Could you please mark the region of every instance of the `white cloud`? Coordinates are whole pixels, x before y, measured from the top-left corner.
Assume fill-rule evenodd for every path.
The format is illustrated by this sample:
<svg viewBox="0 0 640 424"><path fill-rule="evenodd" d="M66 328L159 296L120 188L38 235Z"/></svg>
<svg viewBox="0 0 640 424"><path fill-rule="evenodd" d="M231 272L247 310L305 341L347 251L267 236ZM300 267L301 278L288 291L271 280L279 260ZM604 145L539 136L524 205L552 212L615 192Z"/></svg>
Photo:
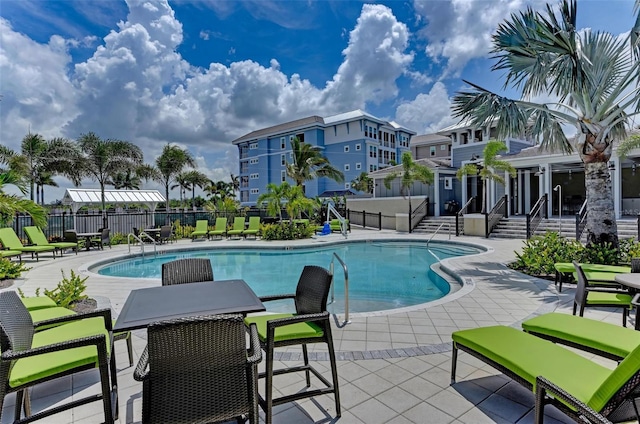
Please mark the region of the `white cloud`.
<svg viewBox="0 0 640 424"><path fill-rule="evenodd" d="M496 30L498 25L513 13L523 9L528 4L539 5L545 3L538 0L501 0L485 1L451 0L434 1L428 0L414 0L414 7L418 16L419 22L424 22L425 26L419 33L428 43L424 52L435 61L446 60L447 72L457 75L471 59L487 57L491 47L491 36Z"/></svg>
<svg viewBox="0 0 640 424"><path fill-rule="evenodd" d="M402 104L397 107L395 121L404 126L418 132L418 134L433 133L456 122L450 115L450 108L451 102L445 86L440 82L436 82L433 86L428 94L418 94L414 100Z"/></svg>

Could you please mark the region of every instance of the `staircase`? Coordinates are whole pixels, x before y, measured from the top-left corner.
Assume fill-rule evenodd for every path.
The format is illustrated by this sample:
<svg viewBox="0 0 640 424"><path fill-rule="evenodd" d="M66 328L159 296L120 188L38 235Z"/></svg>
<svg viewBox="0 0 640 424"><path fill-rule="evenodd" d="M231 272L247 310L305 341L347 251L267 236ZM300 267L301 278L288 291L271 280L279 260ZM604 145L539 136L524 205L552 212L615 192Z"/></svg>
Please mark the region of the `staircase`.
<svg viewBox="0 0 640 424"><path fill-rule="evenodd" d="M503 218L494 229L489 237L495 238L526 239L526 219L523 215L518 217ZM425 217L412 232L417 233L434 233L439 226L443 223L449 223L451 230L451 234L455 237L455 216L443 216L439 217ZM617 221L618 229L618 235L620 239L634 238L638 239L638 230L637 221L634 217L633 219L622 219ZM556 218L550 219L543 219L534 234L541 235L548 231L560 232L560 220ZM575 238L575 217L561 219L561 223L562 235L567 238ZM440 234L446 234L448 230L445 224L439 231Z"/></svg>

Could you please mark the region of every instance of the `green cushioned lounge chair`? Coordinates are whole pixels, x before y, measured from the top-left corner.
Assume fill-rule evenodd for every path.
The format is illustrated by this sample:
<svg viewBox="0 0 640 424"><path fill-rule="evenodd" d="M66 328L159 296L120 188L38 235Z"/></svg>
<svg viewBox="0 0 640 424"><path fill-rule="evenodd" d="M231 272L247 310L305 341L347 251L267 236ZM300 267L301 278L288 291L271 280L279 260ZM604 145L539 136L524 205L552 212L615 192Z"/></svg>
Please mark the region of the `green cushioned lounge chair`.
<svg viewBox="0 0 640 424"><path fill-rule="evenodd" d="M256 239L260 230L260 217L258 216L254 216L249 218L249 221L248 228L243 231L242 234L245 238L248 236L252 236Z"/></svg>
<svg viewBox="0 0 640 424"><path fill-rule="evenodd" d="M245 228L245 218L243 217L235 217L234 219L233 228L227 231L227 237L237 236L241 236L242 235Z"/></svg>
<svg viewBox="0 0 640 424"><path fill-rule="evenodd" d="M47 252L51 252L55 259L55 246L24 246L12 228L0 228L0 242L6 249L24 252L29 252L36 255L36 260L39 260L39 253Z"/></svg>
<svg viewBox="0 0 640 424"><path fill-rule="evenodd" d="M458 350L463 350L497 369L535 393L536 399L535 422L542 423L545 404L552 404L576 421L581 421L582 415L598 422L637 420L631 401L640 384L640 345L631 351L623 361L614 369L610 368L563 347L513 328L504 326L493 326L457 331L452 334L453 344L451 378L454 384Z"/></svg>
<svg viewBox="0 0 640 424"><path fill-rule="evenodd" d="M30 297L21 297L20 299L27 309L29 311L46 308L56 307L58 305L52 299L47 296L34 296Z"/></svg>
<svg viewBox="0 0 640 424"><path fill-rule="evenodd" d="M0 359L0 411L5 412L3 408L5 398L9 393L16 392L13 422L21 422L21 412L23 406L27 417L32 416L29 388L54 379L93 369L99 371L101 392L82 398L74 396L74 400L38 412L33 418L42 419L65 410L96 401L102 401L105 423L112 423L118 418L117 395L117 380L115 358L112 354L112 339L111 335L112 323L110 308L87 313L69 316L58 319L58 326L39 332L34 332L34 324L29 313L15 291L7 291L0 294L0 348L2 352Z"/></svg>
<svg viewBox="0 0 640 424"><path fill-rule="evenodd" d="M31 244L38 246L52 246L55 248L54 253L55 255L55 251L59 251L61 257L65 249L73 249L77 255L78 251L78 243L70 242L57 242L49 243L43 231L39 227L33 226L25 226L24 230Z"/></svg>
<svg viewBox="0 0 640 424"><path fill-rule="evenodd" d="M0 250L0 257L3 258L18 257L21 263L22 259L22 251L16 250Z"/></svg>
<svg viewBox="0 0 640 424"><path fill-rule="evenodd" d="M222 239L224 235L224 237L226 237L227 229L227 218L225 217L223 217L216 218L215 226L214 229L209 231L208 235L213 238L218 238Z"/></svg>
<svg viewBox="0 0 640 424"><path fill-rule="evenodd" d="M209 230L208 229L208 221L206 220L197 220L195 229L191 234L192 241L196 239L194 238L201 237L208 237Z"/></svg>
<svg viewBox="0 0 640 424"><path fill-rule="evenodd" d="M524 331L557 343L569 346L618 361L628 356L636 347L640 346L640 332L614 324L582 317L561 313L552 312L535 317L523 322L522 327Z"/></svg>

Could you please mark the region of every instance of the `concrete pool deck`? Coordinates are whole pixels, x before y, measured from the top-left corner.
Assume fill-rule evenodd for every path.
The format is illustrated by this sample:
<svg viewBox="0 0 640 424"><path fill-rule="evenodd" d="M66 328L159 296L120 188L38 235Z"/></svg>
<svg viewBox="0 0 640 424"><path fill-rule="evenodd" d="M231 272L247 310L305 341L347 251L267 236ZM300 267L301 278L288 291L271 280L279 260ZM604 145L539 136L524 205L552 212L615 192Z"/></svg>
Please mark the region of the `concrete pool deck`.
<svg viewBox="0 0 640 424"><path fill-rule="evenodd" d="M533 422L534 395L468 354L460 354L457 374L459 382L450 386L451 333L459 329L500 324L518 326L521 321L532 315L556 310L569 313L574 291L570 286L559 295L552 282L519 274L505 266L515 258L514 251L522 248L522 240L486 239L467 237L452 237L451 242L463 242L486 246L488 250L482 254L446 259L441 266L449 273L456 274L464 284L454 295L429 304L384 313L352 314L350 324L342 325L343 315L336 316L333 334L337 352L343 417L336 419L333 397L325 396L276 407L275 423L341 422L346 423L479 423L487 422L524 423ZM116 317L132 289L158 285L160 280L111 278L87 273L88 264L129 253L125 245L102 251L85 251L55 259L44 255L40 262L26 261L32 268L8 290L20 287L29 296L39 287L52 289L61 279L61 268L68 275L71 268L91 277L87 281L87 294L111 306ZM77 394L98 391L97 372L87 373L37 386L32 393L33 411L46 408ZM132 379L133 367L129 368L125 345L119 341L116 345L120 410L119 423L139 422L141 418L141 384ZM162 251L192 247L225 246L257 247L261 246L318 245L343 238L335 234L310 240L290 242L266 242L259 240L185 241L161 246ZM51 417L47 422L64 423L102 422L101 404L95 402ZM425 240L425 235L400 234L394 231L353 230L348 240L370 240L387 238ZM590 309L587 316L620 324L619 313ZM138 359L146 343L144 329L133 332L134 360ZM299 390L302 378L290 376L275 379L276 391L285 391L290 383ZM290 351L282 350L276 359L289 363L301 361L300 351L294 347ZM6 399L1 423L12 422L14 395ZM572 422L568 418L548 407L546 422ZM327 369L328 365L320 348L311 354L320 360L320 369ZM446 241L447 235L438 235L433 240Z"/></svg>

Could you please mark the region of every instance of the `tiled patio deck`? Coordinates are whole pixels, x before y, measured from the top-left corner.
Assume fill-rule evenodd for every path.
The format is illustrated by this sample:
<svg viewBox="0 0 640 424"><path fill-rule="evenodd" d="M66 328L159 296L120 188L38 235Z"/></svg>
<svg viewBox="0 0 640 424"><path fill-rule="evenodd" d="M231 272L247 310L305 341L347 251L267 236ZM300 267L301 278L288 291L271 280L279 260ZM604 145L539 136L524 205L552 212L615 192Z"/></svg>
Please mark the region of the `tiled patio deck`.
<svg viewBox="0 0 640 424"><path fill-rule="evenodd" d="M532 423L534 395L464 352L460 355L457 373L458 383L450 386L450 333L458 329L499 324L518 326L520 321L534 314L557 310L570 313L573 289L557 294L552 282L529 277L512 271L504 265L512 260L523 243L518 240L497 240L460 237L453 240L481 244L490 249L481 255L448 259L442 263L448 271L457 274L465 284L461 289L444 300L387 314L353 314L349 325L340 325L342 316L337 316L334 334L339 360L338 371L341 382L342 417L336 420L333 397L323 396L279 407L274 418L274 423L324 423L337 421L343 423ZM60 270L79 270L85 274L90 263L127 253L127 246L117 246L112 249L67 254L62 258L28 262L34 268L10 289L19 287L27 294L33 294L37 287L53 287L61 279ZM69 397L98 391L97 376L94 372L38 386L31 394L34 411L46 408ZM133 367L128 367L125 345L120 342L116 344L121 423L139 422L141 418L141 384L132 379ZM87 294L110 305L117 316L131 290L160 284L158 280L133 280L110 278L91 274L87 284ZM96 423L102 420L101 404L95 402L47 419L51 423ZM161 249L233 245L260 246L267 242L242 240L173 243ZM353 230L348 239L418 238L422 236L402 235L395 232ZM145 345L145 332L134 331L133 342L136 362ZM276 378L276 389L284 392L292 381L299 390L302 378L290 377ZM590 310L588 316L619 323L619 314ZM7 398L1 423L10 422L13 412L13 394ZM290 362L299 361L299 350L281 351L280 360ZM571 422L566 417L548 408L546 422ZM342 238L339 234L304 242L311 245ZM437 236L435 240L447 240L447 236ZM320 367L326 368L329 363L321 362ZM273 246L286 243L268 242Z"/></svg>

